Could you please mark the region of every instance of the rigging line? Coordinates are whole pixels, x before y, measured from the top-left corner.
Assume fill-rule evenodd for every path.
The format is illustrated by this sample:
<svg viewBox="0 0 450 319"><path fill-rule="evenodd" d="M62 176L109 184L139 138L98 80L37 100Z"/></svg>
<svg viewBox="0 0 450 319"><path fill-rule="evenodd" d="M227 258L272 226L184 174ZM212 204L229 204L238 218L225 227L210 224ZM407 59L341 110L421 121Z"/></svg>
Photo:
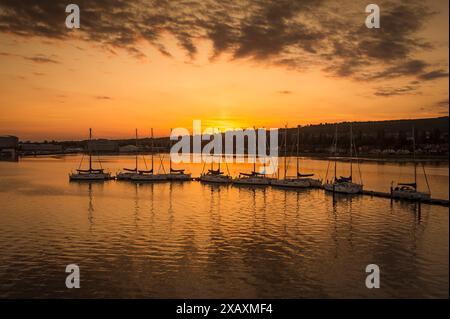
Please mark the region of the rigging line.
<svg viewBox="0 0 450 319"><path fill-rule="evenodd" d="M329 159L327 166L326 175L325 176L325 180L328 180L328 174L330 165L330 161Z"/></svg>
<svg viewBox="0 0 450 319"><path fill-rule="evenodd" d="M98 154L97 152L97 159L99 163L101 170L102 168L103 170L102 163Z"/></svg>
<svg viewBox="0 0 450 319"><path fill-rule="evenodd" d="M142 154L142 158L144 163L144 165L147 171L148 169L147 164L144 154Z"/></svg>
<svg viewBox="0 0 450 319"><path fill-rule="evenodd" d="M275 165L272 155L271 157L270 155L269 160L272 166L272 177L275 175L278 179L279 175L277 172L277 168L279 164L278 161L278 155L277 158L277 165ZM269 144L270 134L270 129L269 131L269 139L266 138L266 151L267 149L269 150L269 154L271 154L271 145ZM277 145L277 152L278 150L278 143ZM266 133L267 135L267 132ZM266 156L267 158L267 155Z"/></svg>
<svg viewBox="0 0 450 319"><path fill-rule="evenodd" d="M226 159L226 158L225 156L225 161L224 162L226 166L227 171L229 176L231 175L229 170L228 163Z"/></svg>
<svg viewBox="0 0 450 319"><path fill-rule="evenodd" d="M163 156L162 158L161 154L159 154L160 164L159 170L158 170L159 172L162 166L162 169L164 174L166 173L165 170L163 162Z"/></svg>
<svg viewBox="0 0 450 319"><path fill-rule="evenodd" d="M360 183L363 184L362 175L360 164L358 156L357 147L356 149L356 145L357 144L353 143L354 153L355 151L356 162L358 169L359 176L360 180Z"/></svg>
<svg viewBox="0 0 450 319"><path fill-rule="evenodd" d="M203 160L203 155L202 157L203 165L202 169L202 173L200 174L203 174L205 169L206 163L207 162Z"/></svg>
<svg viewBox="0 0 450 319"><path fill-rule="evenodd" d="M423 170L426 183L427 184L428 192L431 193L431 191L428 180L425 169L425 166L423 162L422 161L422 166Z"/></svg>
<svg viewBox="0 0 450 319"><path fill-rule="evenodd" d="M84 157L85 156L83 152L82 156L78 169L81 169Z"/></svg>
<svg viewBox="0 0 450 319"><path fill-rule="evenodd" d="M329 158L328 162L327 169L325 177L325 181L326 180L328 179L328 175L330 166L331 159ZM333 136L332 143L332 145L335 145L335 142L336 136Z"/></svg>

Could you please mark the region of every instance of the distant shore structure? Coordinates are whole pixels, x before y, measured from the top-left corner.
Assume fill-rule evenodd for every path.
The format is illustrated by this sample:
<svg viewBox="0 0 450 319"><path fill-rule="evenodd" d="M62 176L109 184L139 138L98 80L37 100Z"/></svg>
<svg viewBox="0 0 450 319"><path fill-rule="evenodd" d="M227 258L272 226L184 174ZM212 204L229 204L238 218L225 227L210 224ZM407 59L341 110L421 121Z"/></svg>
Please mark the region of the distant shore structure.
<svg viewBox="0 0 450 319"><path fill-rule="evenodd" d="M412 126L416 127L416 147L415 152L417 160L425 159L448 160L449 150L449 116L434 118L406 120L328 123L302 126L298 128L302 145L300 154L296 153L293 139L289 139L288 149L287 156L303 156L328 158L330 153L336 124L339 128L339 140L345 141L349 133L348 126L352 123L355 142L358 146L357 150L361 160L368 159L399 159L410 160L413 151L409 142ZM57 141L33 142L20 140L17 150L20 156L84 153L88 152L88 140L72 141ZM113 154L135 154L135 141L131 139L95 139L89 143L96 153L104 155ZM137 150L138 154L151 154L151 143L161 153L167 153L175 142L166 137L157 137L152 140L148 137L139 139L139 146ZM339 144L336 148L336 154L341 158L348 157L349 153L347 146ZM291 128L287 131L289 136L294 136L296 128ZM209 141L202 141L206 144Z"/></svg>
<svg viewBox="0 0 450 319"><path fill-rule="evenodd" d="M18 157L18 149L19 141L18 137L10 135L5 135L7 136L0 136L0 160L9 161L17 161Z"/></svg>

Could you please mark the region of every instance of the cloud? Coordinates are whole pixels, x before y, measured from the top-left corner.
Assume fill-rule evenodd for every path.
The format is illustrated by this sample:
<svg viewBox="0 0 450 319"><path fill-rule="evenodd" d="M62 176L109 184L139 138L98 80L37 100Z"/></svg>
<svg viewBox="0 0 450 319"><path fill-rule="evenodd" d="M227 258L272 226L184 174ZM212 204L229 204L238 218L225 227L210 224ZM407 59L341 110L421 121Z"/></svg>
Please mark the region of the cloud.
<svg viewBox="0 0 450 319"><path fill-rule="evenodd" d="M384 97L390 97L395 96L406 95L417 94L416 89L417 91L418 87L409 85L405 85L407 86L397 87L383 87L377 88L377 89L374 94L374 95Z"/></svg>
<svg viewBox="0 0 450 319"><path fill-rule="evenodd" d="M328 73L340 77L379 79L421 75L422 81L445 76L442 72L425 70L429 62L411 58L418 52L434 50L433 45L418 37L424 25L433 15L427 3L422 1L380 0L376 3L382 8L381 29L367 29L364 24L365 16L364 9L368 2L362 0L338 2L327 0L243 0L239 1L219 0L194 0L182 1L160 0L77 0L81 13L81 30L66 30L64 23L66 16L64 2L52 0L1 0L0 5L0 32L13 34L23 37L40 37L59 40L78 39L96 43L117 54L119 48L138 58L145 58L145 53L139 50L138 42L147 41L166 57L172 57L171 52L165 47L163 39L165 34L172 34L189 59L195 59L198 52L197 41L206 39L212 42L211 59L226 53L234 59L251 59L264 64L283 66L292 69L303 70L313 66L318 66ZM53 59L39 58L34 57L29 60L40 63L54 63Z"/></svg>
<svg viewBox="0 0 450 319"><path fill-rule="evenodd" d="M411 60L409 61L403 62L388 68L382 71L375 74L371 77L372 79L385 78L393 78L397 77L404 76L416 75L424 71L428 64L421 60Z"/></svg>
<svg viewBox="0 0 450 319"><path fill-rule="evenodd" d="M95 99L104 100L112 100L112 98L108 96L95 96Z"/></svg>
<svg viewBox="0 0 450 319"><path fill-rule="evenodd" d="M5 52L0 52L0 56L11 57L16 57L23 58L23 59L37 63L50 63L57 64L60 62L51 57L41 54L39 54L32 56L26 56L18 54L11 53Z"/></svg>
<svg viewBox="0 0 450 319"><path fill-rule="evenodd" d="M420 79L428 81L428 80L432 80L445 77L449 77L449 73L443 70L436 70L427 73L421 74L419 77Z"/></svg>
<svg viewBox="0 0 450 319"><path fill-rule="evenodd" d="M289 95L293 93L292 91L286 90L281 90L277 92L277 93L285 95Z"/></svg>
<svg viewBox="0 0 450 319"><path fill-rule="evenodd" d="M52 58L42 55L37 55L31 57L23 56L24 59L37 63L47 63L58 64L59 62Z"/></svg>
<svg viewBox="0 0 450 319"><path fill-rule="evenodd" d="M447 98L448 99L441 100L436 103L435 104L436 107L443 108L448 108L449 106L449 99Z"/></svg>

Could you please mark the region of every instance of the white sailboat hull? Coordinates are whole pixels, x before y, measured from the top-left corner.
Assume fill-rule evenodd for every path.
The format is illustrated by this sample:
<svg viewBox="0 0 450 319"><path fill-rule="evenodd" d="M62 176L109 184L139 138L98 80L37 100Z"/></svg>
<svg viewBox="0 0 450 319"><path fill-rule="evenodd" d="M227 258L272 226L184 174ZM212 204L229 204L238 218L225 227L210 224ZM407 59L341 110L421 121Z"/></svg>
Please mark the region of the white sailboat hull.
<svg viewBox="0 0 450 319"><path fill-rule="evenodd" d="M138 173L129 172L125 172L123 173L119 173L116 175L116 179L119 180L131 180L132 177L138 175Z"/></svg>
<svg viewBox="0 0 450 319"><path fill-rule="evenodd" d="M363 185L350 182L344 182L340 183L330 183L324 184L324 190L338 193L351 194L357 194L362 193L363 187Z"/></svg>
<svg viewBox="0 0 450 319"><path fill-rule="evenodd" d="M78 173L74 173L69 175L69 179L72 181L101 181L113 179L112 178L110 173L84 173L82 174Z"/></svg>
<svg viewBox="0 0 450 319"><path fill-rule="evenodd" d="M211 175L203 174L205 175L201 175L199 179L201 182L212 183L230 183L232 180L230 176L220 175Z"/></svg>
<svg viewBox="0 0 450 319"><path fill-rule="evenodd" d="M246 185L262 185L260 186L270 185L271 181L271 179L263 177L239 177L241 178L236 178L233 180L233 184Z"/></svg>
<svg viewBox="0 0 450 319"><path fill-rule="evenodd" d="M286 178L288 179L276 179L271 181L271 185L281 187L300 188L306 188L310 187L310 181L307 179L300 179L290 178L292 179Z"/></svg>
<svg viewBox="0 0 450 319"><path fill-rule="evenodd" d="M309 186L309 187L314 188L320 188L322 185L322 181L318 179L308 178L306 179L308 180L310 185Z"/></svg>
<svg viewBox="0 0 450 319"><path fill-rule="evenodd" d="M138 174L133 176L129 179L132 181L139 182L151 182L166 181L167 179L167 175L165 174Z"/></svg>
<svg viewBox="0 0 450 319"><path fill-rule="evenodd" d="M167 179L174 181L188 181L192 180L191 174L177 174L169 173L171 174L167 174Z"/></svg>
<svg viewBox="0 0 450 319"><path fill-rule="evenodd" d="M430 194L426 193L424 193L412 190L393 190L392 193L392 197L395 198L403 199L418 200L430 199Z"/></svg>

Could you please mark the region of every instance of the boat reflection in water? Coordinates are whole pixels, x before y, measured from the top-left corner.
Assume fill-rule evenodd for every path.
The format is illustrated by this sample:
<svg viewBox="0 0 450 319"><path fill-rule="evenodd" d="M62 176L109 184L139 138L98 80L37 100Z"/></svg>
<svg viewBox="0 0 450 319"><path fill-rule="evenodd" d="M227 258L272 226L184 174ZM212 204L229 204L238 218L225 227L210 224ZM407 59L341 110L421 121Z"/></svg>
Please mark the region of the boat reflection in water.
<svg viewBox="0 0 450 319"><path fill-rule="evenodd" d="M85 298L265 298L427 298L448 298L448 207L393 200L386 198L335 193L333 198L320 189L285 189L251 185L236 187L191 182L183 183L67 183L66 172L80 162L81 156L75 155L56 159L52 157L26 158L15 164L0 161L0 201L3 205L0 214L0 298L66 298L70 297ZM370 189L386 192L386 180L399 171L399 163L362 162L366 182ZM427 164L431 186L436 192L436 197L448 198L448 164ZM377 290L365 288L365 266L377 263L384 272L385 284ZM81 289L65 289L65 267L71 263L79 264L81 271ZM125 167L133 168L134 157L108 156L108 166L115 172ZM305 166L325 177L327 160L304 159ZM228 164L232 173L246 171L249 164ZM184 164L196 176L200 175L202 165ZM412 164L402 164L408 167L405 178L412 179Z"/></svg>

